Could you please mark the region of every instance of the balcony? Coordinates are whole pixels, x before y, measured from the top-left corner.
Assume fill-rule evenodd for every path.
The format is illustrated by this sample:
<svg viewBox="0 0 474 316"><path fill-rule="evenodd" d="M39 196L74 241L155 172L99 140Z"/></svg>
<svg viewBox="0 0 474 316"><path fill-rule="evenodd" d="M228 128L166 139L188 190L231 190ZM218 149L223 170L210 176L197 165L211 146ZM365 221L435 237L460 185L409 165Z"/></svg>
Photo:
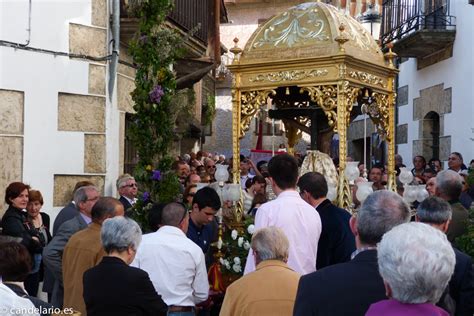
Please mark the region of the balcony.
<svg viewBox="0 0 474 316"><path fill-rule="evenodd" d="M224 4L224 0L174 0L174 7L167 17L167 25L180 31L184 34L192 32L192 36L188 37L184 42L185 50L185 54L181 59L177 60L174 66L177 77L177 89L189 88L209 72L214 69L222 53L219 37L219 24L222 22L227 22L227 13ZM129 15L127 4L128 0L120 0L121 6L120 26L121 30L120 39L122 44L126 45L133 39L139 27L137 18ZM219 13L219 20L214 19Z"/></svg>
<svg viewBox="0 0 474 316"><path fill-rule="evenodd" d="M384 0L383 7L381 33L381 41L383 46L389 43L393 43L393 50L401 57L411 57L418 58L418 61L431 59L431 64L440 60L434 61L432 57L442 60L451 53L456 34L455 23L455 17L450 15L450 0Z"/></svg>
<svg viewBox="0 0 474 316"><path fill-rule="evenodd" d="M173 9L168 16L167 19L173 26L185 32L194 31L192 38L205 47L207 46L209 37L214 35L213 33L215 29L214 8L216 2L220 2L220 22L227 22L227 15L223 0L175 0ZM129 15L127 7L128 0L120 0L121 8L121 42L127 43L131 40L138 29L138 18Z"/></svg>

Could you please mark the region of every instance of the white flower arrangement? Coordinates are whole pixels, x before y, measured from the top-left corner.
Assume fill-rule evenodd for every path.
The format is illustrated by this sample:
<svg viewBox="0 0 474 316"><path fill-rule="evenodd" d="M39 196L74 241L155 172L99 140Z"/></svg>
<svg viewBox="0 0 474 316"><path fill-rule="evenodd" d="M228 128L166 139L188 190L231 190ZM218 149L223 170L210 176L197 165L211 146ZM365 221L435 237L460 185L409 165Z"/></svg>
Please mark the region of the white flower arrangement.
<svg viewBox="0 0 474 316"><path fill-rule="evenodd" d="M231 268L230 262L226 259L224 259L223 265L225 266L227 270L230 270Z"/></svg>
<svg viewBox="0 0 474 316"><path fill-rule="evenodd" d="M255 231L255 226L252 224L247 227L247 232L251 235L253 235Z"/></svg>
<svg viewBox="0 0 474 316"><path fill-rule="evenodd" d="M242 275L243 271L243 266L245 266L248 253L251 247L250 240L255 230L255 226L249 221L244 223L243 229L233 229L235 226L226 231L222 239L222 244L217 244L218 248L223 250L223 258L219 260L223 274Z"/></svg>
<svg viewBox="0 0 474 316"><path fill-rule="evenodd" d="M234 264L232 267L232 268L234 271L234 272L238 273L242 272L242 268L240 264Z"/></svg>

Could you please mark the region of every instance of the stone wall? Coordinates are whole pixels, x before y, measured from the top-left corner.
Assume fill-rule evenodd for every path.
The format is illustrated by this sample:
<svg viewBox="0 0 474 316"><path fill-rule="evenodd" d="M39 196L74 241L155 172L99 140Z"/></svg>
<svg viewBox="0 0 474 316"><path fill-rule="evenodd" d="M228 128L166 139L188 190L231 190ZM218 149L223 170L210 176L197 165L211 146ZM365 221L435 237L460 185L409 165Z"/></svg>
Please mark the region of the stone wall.
<svg viewBox="0 0 474 316"><path fill-rule="evenodd" d="M401 124L403 125L398 125L396 128L396 144L404 144L408 142L408 124Z"/></svg>
<svg viewBox="0 0 474 316"><path fill-rule="evenodd" d="M77 182L82 181L91 181L98 188L102 196L104 193L105 176L87 175L63 175L56 174L54 177L54 193L53 206L56 207L63 206L67 204L72 200L73 196L73 190Z"/></svg>
<svg viewBox="0 0 474 316"><path fill-rule="evenodd" d="M432 155L433 138L428 127L431 119L430 117L431 111L439 115L439 159L443 161L447 159L451 150L451 140L449 135L445 135L444 126L444 115L452 112L452 88L444 88L444 84L443 83L420 90L420 97L413 99L413 120L419 122L418 139L413 140L413 155L423 155L427 160L433 158Z"/></svg>
<svg viewBox="0 0 474 316"><path fill-rule="evenodd" d="M23 142L24 120L24 95L23 91L5 90L0 89L0 178L0 217L6 209L4 205L4 192L9 183L16 181L22 181L23 157Z"/></svg>
<svg viewBox="0 0 474 316"><path fill-rule="evenodd" d="M88 132L105 133L105 97L101 97L75 94L59 93L58 100L58 131L77 131Z"/></svg>
<svg viewBox="0 0 474 316"><path fill-rule="evenodd" d="M54 174L53 206L62 206L68 203L72 197L72 190L77 181L89 180L96 184L104 192L105 174L107 173L106 132L107 81L105 60L96 62L88 62L88 77L87 94L67 93L62 91L58 91L58 131L78 132L83 134L84 140L83 174L68 175L64 174ZM91 25L87 25L75 23L69 23L69 53L85 55L96 57L104 57L108 55L107 35L108 27L108 0L91 0Z"/></svg>

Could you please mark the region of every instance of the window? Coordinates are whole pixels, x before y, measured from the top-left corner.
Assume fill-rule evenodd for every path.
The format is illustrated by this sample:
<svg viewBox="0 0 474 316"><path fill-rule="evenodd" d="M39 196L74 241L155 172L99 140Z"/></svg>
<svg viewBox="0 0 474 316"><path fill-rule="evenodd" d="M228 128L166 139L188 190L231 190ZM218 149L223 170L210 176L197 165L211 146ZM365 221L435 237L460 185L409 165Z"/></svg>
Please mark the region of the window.
<svg viewBox="0 0 474 316"><path fill-rule="evenodd" d="M421 122L422 134L422 142L423 146L422 151L423 156L427 159L435 158L439 159L439 151L440 121L440 117L438 113L432 111L427 114Z"/></svg>
<svg viewBox="0 0 474 316"><path fill-rule="evenodd" d="M133 143L129 138L127 135L131 124L132 114L130 113L126 113L125 120L125 129L124 152L124 173L126 173L133 174L135 166L137 165L138 161L138 154L136 149Z"/></svg>

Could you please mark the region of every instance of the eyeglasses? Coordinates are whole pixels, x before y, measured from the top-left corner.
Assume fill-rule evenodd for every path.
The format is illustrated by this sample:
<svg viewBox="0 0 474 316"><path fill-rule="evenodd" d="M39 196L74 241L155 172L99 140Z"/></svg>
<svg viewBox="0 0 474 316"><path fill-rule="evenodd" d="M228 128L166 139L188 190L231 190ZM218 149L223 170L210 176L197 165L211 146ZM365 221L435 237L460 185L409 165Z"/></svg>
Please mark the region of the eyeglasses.
<svg viewBox="0 0 474 316"><path fill-rule="evenodd" d="M215 168L217 167L213 165L211 166L207 166L207 168L217 169Z"/></svg>
<svg viewBox="0 0 474 316"><path fill-rule="evenodd" d="M195 196L195 193L188 193L188 196L192 197Z"/></svg>
<svg viewBox="0 0 474 316"><path fill-rule="evenodd" d="M131 183L133 184L123 185L122 188L125 187L137 187L137 184L135 183Z"/></svg>

